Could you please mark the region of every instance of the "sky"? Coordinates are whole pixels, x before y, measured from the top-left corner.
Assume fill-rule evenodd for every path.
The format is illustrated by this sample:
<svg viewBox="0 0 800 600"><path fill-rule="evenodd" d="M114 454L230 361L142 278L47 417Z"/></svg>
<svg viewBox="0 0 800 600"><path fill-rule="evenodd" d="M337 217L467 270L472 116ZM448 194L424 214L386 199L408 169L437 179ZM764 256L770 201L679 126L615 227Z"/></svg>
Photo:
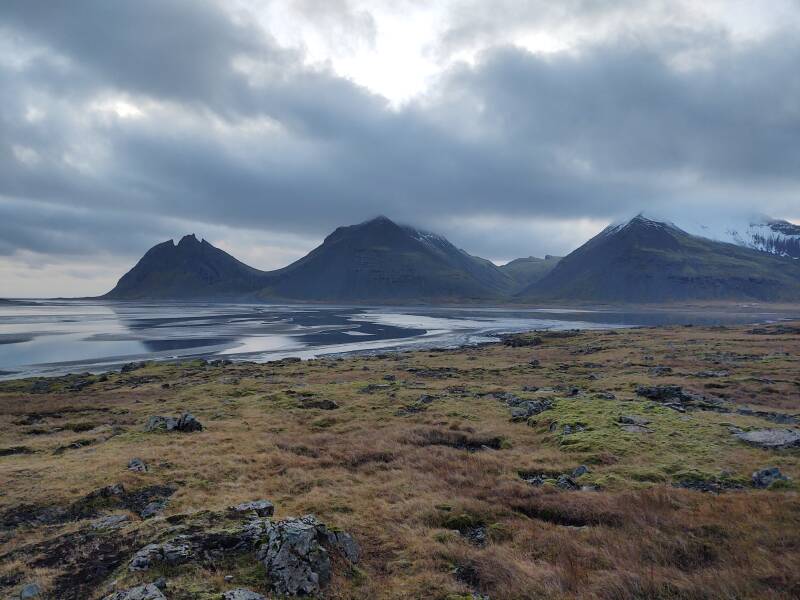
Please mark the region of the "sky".
<svg viewBox="0 0 800 600"><path fill-rule="evenodd" d="M611 222L644 211L678 219L761 214L800 222L800 0L295 0L165 0L52 2L48 0L4 0L0 4L0 298L103 294L153 244L193 232L257 268L275 269L301 257L337 227L381 215L442 234L471 253L501 263L520 256L568 253Z"/></svg>

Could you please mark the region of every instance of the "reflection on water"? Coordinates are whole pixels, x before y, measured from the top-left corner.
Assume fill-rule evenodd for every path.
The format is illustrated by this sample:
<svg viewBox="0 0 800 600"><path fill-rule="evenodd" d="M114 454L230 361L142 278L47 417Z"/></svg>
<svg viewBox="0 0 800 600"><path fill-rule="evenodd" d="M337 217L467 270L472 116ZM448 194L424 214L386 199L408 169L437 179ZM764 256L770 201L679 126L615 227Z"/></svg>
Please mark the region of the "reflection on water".
<svg viewBox="0 0 800 600"><path fill-rule="evenodd" d="M580 329L669 324L728 324L769 321L799 316L790 312L763 312L744 306L737 310L627 310L555 308L527 309L500 307L371 307L178 303L104 303L93 301L38 301L29 305L0 305L0 378L82 371L102 371L132 360L163 360L198 356L263 361L292 356L308 358L325 354L373 351L386 349L460 345L491 340L497 333L542 329Z"/></svg>

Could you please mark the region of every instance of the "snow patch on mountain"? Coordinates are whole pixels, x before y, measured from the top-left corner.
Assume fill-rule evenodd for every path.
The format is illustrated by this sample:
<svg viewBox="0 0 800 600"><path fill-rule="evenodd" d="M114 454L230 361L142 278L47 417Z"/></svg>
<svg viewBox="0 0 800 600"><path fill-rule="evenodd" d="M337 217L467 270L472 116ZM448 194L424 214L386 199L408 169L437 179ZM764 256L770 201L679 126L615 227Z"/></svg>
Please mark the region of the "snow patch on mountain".
<svg viewBox="0 0 800 600"><path fill-rule="evenodd" d="M763 216L758 216L739 220L727 219L719 219L712 222L700 222L693 220L686 220L680 223L679 227L688 233L717 241L730 243L773 254L800 259L800 226L794 224L784 220L778 220Z"/></svg>

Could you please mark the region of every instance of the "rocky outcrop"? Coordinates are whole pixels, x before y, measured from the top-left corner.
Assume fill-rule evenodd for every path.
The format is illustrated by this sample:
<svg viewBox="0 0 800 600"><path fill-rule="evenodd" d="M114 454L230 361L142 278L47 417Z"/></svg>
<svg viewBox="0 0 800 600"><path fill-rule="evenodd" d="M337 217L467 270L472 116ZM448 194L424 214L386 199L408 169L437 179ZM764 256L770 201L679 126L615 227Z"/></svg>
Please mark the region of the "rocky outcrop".
<svg viewBox="0 0 800 600"><path fill-rule="evenodd" d="M177 528L185 531L166 540L147 544L134 553L128 564L128 572L135 573L166 567L174 567L189 563L212 563L239 555L251 554L264 565L267 578L266 584L274 593L284 596L317 596L330 580L333 566L332 555L336 554L349 563L357 563L360 557L360 548L350 533L331 529L312 515L272 522L268 517L273 514L274 507L269 501L259 500L234 506L222 513L201 513L199 523L188 517L187 523ZM238 599L261 598L256 592L240 589L227 592L226 598ZM183 518L176 518L175 522L180 523Z"/></svg>
<svg viewBox="0 0 800 600"><path fill-rule="evenodd" d="M638 385L635 393L679 412L685 412L689 410L710 410L718 412L729 412L729 408L721 400L686 391L679 385L668 385L650 386Z"/></svg>
<svg viewBox="0 0 800 600"><path fill-rule="evenodd" d="M789 429L763 429L744 432L736 432L734 435L740 440L748 444L768 449L782 449L800 447L800 431Z"/></svg>
<svg viewBox="0 0 800 600"><path fill-rule="evenodd" d="M103 600L168 600L157 585L152 583L141 585L125 590L115 592L103 598Z"/></svg>
<svg viewBox="0 0 800 600"><path fill-rule="evenodd" d="M267 541L259 550L258 557L263 562L274 592L283 595L317 595L329 581L331 576L331 562L329 552L325 547L337 549L349 562L356 563L359 558L359 549L354 539L348 533L330 531L311 514L300 518L289 519L276 523L270 528Z"/></svg>

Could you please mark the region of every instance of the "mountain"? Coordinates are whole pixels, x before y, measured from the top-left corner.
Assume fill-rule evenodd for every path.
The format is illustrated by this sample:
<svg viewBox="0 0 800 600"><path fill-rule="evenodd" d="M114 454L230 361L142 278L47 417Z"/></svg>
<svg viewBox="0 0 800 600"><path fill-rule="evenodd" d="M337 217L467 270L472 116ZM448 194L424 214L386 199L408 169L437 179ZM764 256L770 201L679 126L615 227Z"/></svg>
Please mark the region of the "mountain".
<svg viewBox="0 0 800 600"><path fill-rule="evenodd" d="M114 288L103 297L107 299L203 299L239 297L256 291L262 287L264 273L243 263L204 240L200 241L192 234L183 237L177 245L171 240L159 244L150 249L129 272L122 277Z"/></svg>
<svg viewBox="0 0 800 600"><path fill-rule="evenodd" d="M546 255L543 259L531 256L526 258L519 258L511 261L500 267L500 270L514 280L518 289L522 289L540 280L550 272L557 265L561 258L556 256Z"/></svg>
<svg viewBox="0 0 800 600"><path fill-rule="evenodd" d="M723 218L711 225L689 220L676 222L680 227L689 233L717 241L732 243L741 246L777 255L800 259L800 226L785 220L774 219L763 216L756 216L748 219L738 220Z"/></svg>
<svg viewBox="0 0 800 600"><path fill-rule="evenodd" d="M489 261L469 254L457 248L442 236L396 224L384 216L360 224L336 229L321 245L293 264L275 271L263 272L248 266L205 241L198 241L194 235L186 236L176 245L170 240L151 248L104 298L111 299L234 299L384 302L426 300L452 301L497 299L508 295L515 287L514 280Z"/></svg>
<svg viewBox="0 0 800 600"><path fill-rule="evenodd" d="M797 300L800 296L800 261L772 255L740 246L691 235L668 222L656 221L640 215L627 222L609 227L561 260L549 274L517 295L521 300L546 299L623 302L662 302L692 300L734 299L771 301L782 300Z"/></svg>
<svg viewBox="0 0 800 600"><path fill-rule="evenodd" d="M279 298L313 300L346 301L480 300L502 297L513 288L515 282L491 262L471 255L457 248L441 236L396 224L384 216L356 225L338 228L324 240L321 245L293 264L268 274L266 284L258 294L259 298Z"/></svg>

